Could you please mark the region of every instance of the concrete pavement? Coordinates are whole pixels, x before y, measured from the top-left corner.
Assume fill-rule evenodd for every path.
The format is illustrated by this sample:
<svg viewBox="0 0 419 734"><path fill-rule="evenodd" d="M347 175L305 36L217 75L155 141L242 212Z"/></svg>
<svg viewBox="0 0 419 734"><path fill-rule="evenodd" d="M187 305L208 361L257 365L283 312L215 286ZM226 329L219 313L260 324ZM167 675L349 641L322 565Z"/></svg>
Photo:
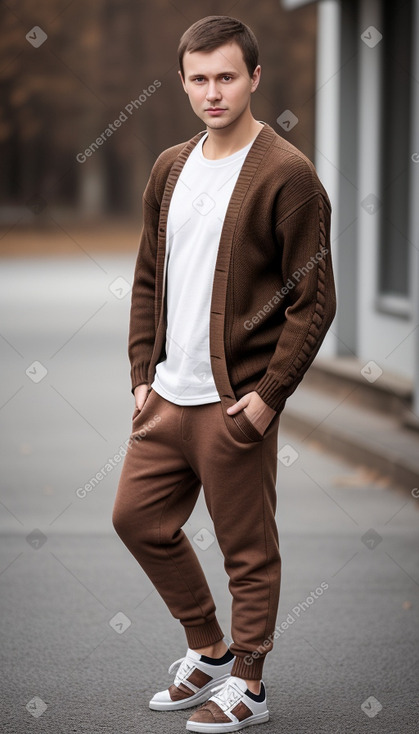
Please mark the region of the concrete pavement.
<svg viewBox="0 0 419 734"><path fill-rule="evenodd" d="M2 731L6 734L87 732L91 734L183 732L191 710L170 713L150 711L148 701L153 693L173 682L166 668L186 652L184 632L112 528L111 513L121 465L116 458L129 434L133 406L126 349L129 301L135 254L113 258L95 253L94 258L2 260L0 270L1 351L2 379L0 387L1 465L0 511L1 543L0 575L2 671L0 701ZM418 729L417 689L419 626L418 520L419 498L360 477L353 466L324 451L321 445L280 428L278 447L278 520L283 562L283 578L274 649L266 659L264 674L271 720L256 730L272 734L353 733L408 734ZM202 528L215 535L202 494L185 528L208 576L224 631L230 634L230 598L221 554L215 536L208 547L199 541ZM85 496L80 491L101 469L103 477ZM103 471L113 456L114 468Z"/></svg>

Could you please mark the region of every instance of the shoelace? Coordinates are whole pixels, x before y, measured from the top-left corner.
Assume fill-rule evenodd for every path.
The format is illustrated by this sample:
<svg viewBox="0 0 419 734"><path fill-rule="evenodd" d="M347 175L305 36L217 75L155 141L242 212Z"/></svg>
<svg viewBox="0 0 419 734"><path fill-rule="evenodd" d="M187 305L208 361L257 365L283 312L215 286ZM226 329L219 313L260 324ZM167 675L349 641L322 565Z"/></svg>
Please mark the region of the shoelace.
<svg viewBox="0 0 419 734"><path fill-rule="evenodd" d="M224 711L231 707L234 703L240 699L242 695L241 691L239 692L235 686L227 682L222 683L217 685L212 688L212 691L220 691L220 693L216 693L213 697L220 706L220 708Z"/></svg>
<svg viewBox="0 0 419 734"><path fill-rule="evenodd" d="M179 668L177 672L177 676L181 679L185 679L192 668L193 664L188 661L187 656L184 656L173 662L168 669L168 672L170 675L178 664Z"/></svg>
<svg viewBox="0 0 419 734"><path fill-rule="evenodd" d="M176 664L180 666L177 674L181 677L186 677L190 670L193 666L192 664L187 662L187 656L184 656L173 662L168 669L168 673L171 674L176 666ZM227 641L229 638L223 638ZM229 645L232 641L230 638Z"/></svg>

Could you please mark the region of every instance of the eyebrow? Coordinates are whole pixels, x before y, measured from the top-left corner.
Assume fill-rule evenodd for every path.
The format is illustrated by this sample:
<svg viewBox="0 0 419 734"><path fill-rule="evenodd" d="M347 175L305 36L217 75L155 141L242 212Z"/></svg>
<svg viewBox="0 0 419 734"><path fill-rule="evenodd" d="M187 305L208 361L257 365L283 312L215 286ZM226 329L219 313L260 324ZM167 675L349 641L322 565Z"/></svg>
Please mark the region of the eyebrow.
<svg viewBox="0 0 419 734"><path fill-rule="evenodd" d="M223 76L227 75L231 76L235 76L238 72L234 71L230 71L226 70L217 74L216 76ZM192 73L188 75L188 78L191 79L195 77L206 76L204 73L196 72L197 73Z"/></svg>

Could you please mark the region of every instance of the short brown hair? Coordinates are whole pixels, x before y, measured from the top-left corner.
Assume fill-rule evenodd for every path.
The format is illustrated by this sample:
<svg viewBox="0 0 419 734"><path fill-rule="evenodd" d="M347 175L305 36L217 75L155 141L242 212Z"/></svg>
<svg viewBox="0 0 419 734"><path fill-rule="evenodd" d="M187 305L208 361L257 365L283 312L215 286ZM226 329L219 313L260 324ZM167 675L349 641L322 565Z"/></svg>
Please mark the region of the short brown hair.
<svg viewBox="0 0 419 734"><path fill-rule="evenodd" d="M182 76L184 78L183 56L186 52L203 51L211 51L226 43L235 41L242 50L244 60L250 77L252 77L254 70L258 64L259 51L258 42L252 30L246 25L237 19L227 16L212 15L197 21L184 32L180 40L178 51L179 64Z"/></svg>

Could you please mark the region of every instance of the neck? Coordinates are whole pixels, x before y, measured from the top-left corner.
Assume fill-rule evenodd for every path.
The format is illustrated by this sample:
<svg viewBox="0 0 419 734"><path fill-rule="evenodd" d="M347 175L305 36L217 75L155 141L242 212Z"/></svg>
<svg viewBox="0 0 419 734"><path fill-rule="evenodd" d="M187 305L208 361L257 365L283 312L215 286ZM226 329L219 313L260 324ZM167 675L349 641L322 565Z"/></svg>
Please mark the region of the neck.
<svg viewBox="0 0 419 734"><path fill-rule="evenodd" d="M249 115L240 118L230 125L220 129L207 127L208 136L203 145L203 153L206 158L214 160L226 157L233 154L247 145L251 142L264 126L263 124L258 122L249 112Z"/></svg>

